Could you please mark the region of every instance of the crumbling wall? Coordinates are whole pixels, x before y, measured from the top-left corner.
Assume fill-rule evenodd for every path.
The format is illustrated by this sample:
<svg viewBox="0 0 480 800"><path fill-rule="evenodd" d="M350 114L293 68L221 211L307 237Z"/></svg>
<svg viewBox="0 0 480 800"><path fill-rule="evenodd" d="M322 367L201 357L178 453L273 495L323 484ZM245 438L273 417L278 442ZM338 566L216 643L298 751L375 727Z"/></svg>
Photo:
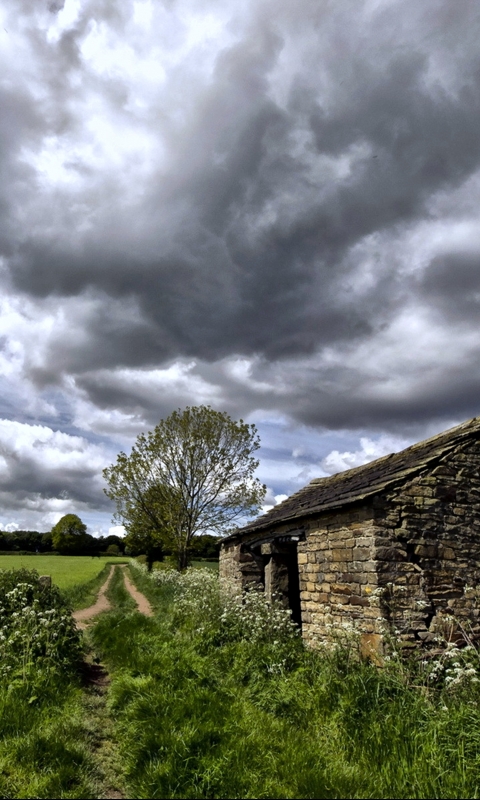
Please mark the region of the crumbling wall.
<svg viewBox="0 0 480 800"><path fill-rule="evenodd" d="M480 634L477 587L480 583L480 442L468 440L421 474L398 489L390 491L375 501L375 516L380 525L375 540L375 557L377 562L378 582L383 592L381 603L383 613L394 631L407 647L420 642L430 643L444 627L449 616L453 615L476 636Z"/></svg>
<svg viewBox="0 0 480 800"><path fill-rule="evenodd" d="M480 442L470 438L436 461L423 467L416 476L345 509L301 520L305 540L298 542L298 566L302 635L310 645L334 637L352 625L361 634L364 652L380 649L384 632L388 627L407 647L432 642L451 614L480 639L480 619L478 607L480 580ZM266 535L282 536L292 534L292 523L285 523L223 545L220 560L220 575L239 589L254 585L266 589L268 596L275 589L286 598L286 571L281 550L271 545L257 546L255 558L249 547Z"/></svg>
<svg viewBox="0 0 480 800"><path fill-rule="evenodd" d="M235 590L242 591L247 588L254 586L263 589L263 584L264 578L262 572L262 568L259 562L248 549L243 541L239 540L223 543L221 547L219 561L219 573L220 579L225 581Z"/></svg>

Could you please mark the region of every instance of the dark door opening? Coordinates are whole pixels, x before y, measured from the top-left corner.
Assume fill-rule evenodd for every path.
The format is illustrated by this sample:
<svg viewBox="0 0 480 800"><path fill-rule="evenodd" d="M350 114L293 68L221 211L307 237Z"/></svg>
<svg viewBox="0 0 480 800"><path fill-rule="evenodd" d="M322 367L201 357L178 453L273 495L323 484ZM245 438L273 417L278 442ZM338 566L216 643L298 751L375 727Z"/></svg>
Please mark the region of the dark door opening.
<svg viewBox="0 0 480 800"><path fill-rule="evenodd" d="M268 599L278 599L285 607L290 609L293 621L301 627L300 586L298 564L297 541L273 541L267 546L263 545L262 552L265 560L264 575L265 592ZM267 549L271 552L265 553Z"/></svg>
<svg viewBox="0 0 480 800"><path fill-rule="evenodd" d="M301 616L300 587L298 563L298 549L296 541L290 544L291 551L288 556L288 601L292 616L292 620L301 627L302 620Z"/></svg>

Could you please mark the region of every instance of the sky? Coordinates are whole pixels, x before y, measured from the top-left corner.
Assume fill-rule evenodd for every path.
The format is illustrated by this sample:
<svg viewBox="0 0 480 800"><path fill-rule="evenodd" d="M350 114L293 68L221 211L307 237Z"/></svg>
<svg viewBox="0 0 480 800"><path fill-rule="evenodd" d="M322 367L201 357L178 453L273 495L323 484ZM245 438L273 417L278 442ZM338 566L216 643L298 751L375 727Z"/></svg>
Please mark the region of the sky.
<svg viewBox="0 0 480 800"><path fill-rule="evenodd" d="M195 0L0 0L0 528L48 530L64 513L78 513L96 535L112 529L112 506L103 492L102 469L176 408L205 404L256 424L262 441L258 476L268 485L267 508L313 479L383 456L480 413L480 4L473 0Z"/></svg>

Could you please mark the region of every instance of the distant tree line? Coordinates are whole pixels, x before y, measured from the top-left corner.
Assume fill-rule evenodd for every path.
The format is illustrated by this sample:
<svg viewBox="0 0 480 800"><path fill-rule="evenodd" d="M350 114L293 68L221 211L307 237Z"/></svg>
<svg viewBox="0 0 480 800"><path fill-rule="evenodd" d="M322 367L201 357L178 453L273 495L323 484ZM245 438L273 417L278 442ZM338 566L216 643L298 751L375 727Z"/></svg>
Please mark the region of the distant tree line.
<svg viewBox="0 0 480 800"><path fill-rule="evenodd" d="M129 548L121 537L113 534L96 538L86 532L86 527L78 516L70 514L63 517L51 531L43 533L36 531L19 530L12 532L0 531L0 554L38 554L59 553L65 555L78 555L97 556L101 554L114 555L130 555L134 556L146 553L143 547ZM218 559L221 537L207 534L195 536L190 549L190 556L191 560L202 559ZM174 550L168 547L164 548L160 546L157 551L152 553L153 560L162 560L166 557L174 555Z"/></svg>
<svg viewBox="0 0 480 800"><path fill-rule="evenodd" d="M35 531L18 530L13 532L0 531L0 554L46 553L63 552L54 546L52 538L52 531L43 533ZM123 555L125 549L125 545L121 537L112 534L105 537L96 538L87 533L78 544L67 552L73 555L89 555L94 556L106 553L110 555L118 554Z"/></svg>

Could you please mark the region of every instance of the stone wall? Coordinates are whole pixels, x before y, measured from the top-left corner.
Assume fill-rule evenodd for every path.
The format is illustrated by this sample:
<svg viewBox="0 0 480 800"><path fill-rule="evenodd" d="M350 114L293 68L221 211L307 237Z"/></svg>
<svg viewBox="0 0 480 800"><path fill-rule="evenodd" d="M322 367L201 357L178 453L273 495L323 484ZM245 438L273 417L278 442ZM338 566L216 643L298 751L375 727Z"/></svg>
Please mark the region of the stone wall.
<svg viewBox="0 0 480 800"><path fill-rule="evenodd" d="M228 583L234 590L241 591L252 586L256 586L263 589L263 577L261 567L250 552L245 548L243 540L234 540L233 542L229 542L222 544L219 561L219 573L220 579Z"/></svg>
<svg viewBox="0 0 480 800"><path fill-rule="evenodd" d="M379 602L375 594L377 587L377 575L374 551L374 541L377 530L372 508L367 504L342 512L325 514L309 523L306 541L299 544L298 556L300 579L302 618L302 632L306 641L314 646L318 640L330 639L338 633L345 632L352 623L361 634L365 648L378 648L381 631Z"/></svg>
<svg viewBox="0 0 480 800"><path fill-rule="evenodd" d="M453 615L474 631L475 636L480 635L477 589L480 583L480 442L469 441L414 479L376 499L374 511L379 530L375 538L375 557L377 561L378 583L383 590L382 613L407 646L419 641L432 642L437 632L445 627L446 617Z"/></svg>
<svg viewBox="0 0 480 800"><path fill-rule="evenodd" d="M298 543L298 563L302 634L312 647L320 640L330 639L352 623L361 636L365 652L379 650L386 627L390 628L406 647L433 642L438 631L443 630L451 614L480 637L480 623L478 607L480 580L480 442L469 440L422 470L415 478L401 482L375 497L341 511L322 514L301 522L306 539ZM272 557L262 562L249 551L249 546L266 535L284 536L293 532L292 524L277 524L270 529L223 545L220 560L220 576L240 589L253 585L271 592L273 569L282 577L271 544L256 550Z"/></svg>

